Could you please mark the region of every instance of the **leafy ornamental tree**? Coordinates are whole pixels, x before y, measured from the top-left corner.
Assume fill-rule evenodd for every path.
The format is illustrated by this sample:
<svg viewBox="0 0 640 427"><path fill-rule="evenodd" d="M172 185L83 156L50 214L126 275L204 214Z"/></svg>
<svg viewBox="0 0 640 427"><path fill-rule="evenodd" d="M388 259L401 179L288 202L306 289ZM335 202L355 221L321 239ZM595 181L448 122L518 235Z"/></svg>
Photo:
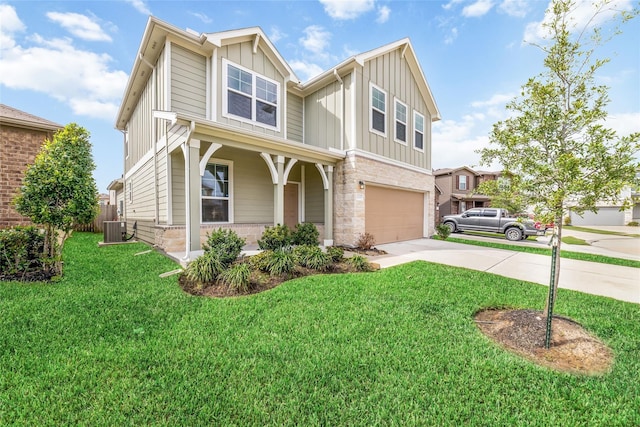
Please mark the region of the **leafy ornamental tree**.
<svg viewBox="0 0 640 427"><path fill-rule="evenodd" d="M545 346L549 347L552 314L560 272L560 253L563 219L570 209L575 212L595 211L596 201L618 201L622 188L637 181L636 172L640 166L634 156L640 149L640 132L622 137L604 126L607 113L605 108L609 101L607 87L595 83L596 72L610 60L594 59L594 50L619 32L619 25L637 16L637 8L630 12L615 11L612 0L605 0L597 3L590 21L581 29L575 28L572 16L577 4L570 0L554 0L547 13L550 19L544 25L549 31L549 45L537 45L546 55L544 62L545 72L528 80L522 88L521 95L506 106L514 114L509 118L495 124L490 136L490 146L481 150L481 164L500 163L511 178L510 191L527 202L542 221L554 220L555 224L551 277L547 305L547 334ZM615 24L615 31L605 41L601 27L593 24L605 13L613 13L610 21Z"/></svg>
<svg viewBox="0 0 640 427"><path fill-rule="evenodd" d="M32 165L27 166L22 185L14 199L16 210L21 214L30 218L33 223L43 225L45 230L44 256L51 261L52 274L61 274L61 255L64 242L74 225L93 221L98 213L98 192L92 173L96 166L92 157L88 131L73 122L54 134L53 140L45 140L42 148ZM58 230L64 233L58 244Z"/></svg>

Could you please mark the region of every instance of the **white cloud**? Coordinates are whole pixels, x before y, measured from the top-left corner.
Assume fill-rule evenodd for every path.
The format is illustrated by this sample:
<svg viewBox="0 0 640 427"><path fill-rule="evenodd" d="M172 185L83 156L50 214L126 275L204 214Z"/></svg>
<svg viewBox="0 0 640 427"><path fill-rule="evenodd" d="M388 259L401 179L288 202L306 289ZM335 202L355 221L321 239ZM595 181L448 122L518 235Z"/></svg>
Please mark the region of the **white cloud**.
<svg viewBox="0 0 640 427"><path fill-rule="evenodd" d="M269 38L273 43L275 43L287 36L287 35L280 30L277 26L272 26L270 31Z"/></svg>
<svg viewBox="0 0 640 427"><path fill-rule="evenodd" d="M577 0L570 14L571 23L568 26L569 31L576 30L581 31L586 28L591 28L601 25L621 11L630 11L633 7L632 0L614 0L603 9L596 14L596 9L590 0ZM544 25L550 22L552 16L548 12L553 4L549 3L546 14L542 21L528 23L525 29L524 40L530 43L537 43L548 37L549 31Z"/></svg>
<svg viewBox="0 0 640 427"><path fill-rule="evenodd" d="M462 11L462 15L466 17L479 17L484 15L490 11L494 4L492 0L477 0L476 2L470 5L464 7Z"/></svg>
<svg viewBox="0 0 640 427"><path fill-rule="evenodd" d="M383 6L378 9L378 17L376 20L377 23L384 23L388 21L391 11L391 9L386 6Z"/></svg>
<svg viewBox="0 0 640 427"><path fill-rule="evenodd" d="M305 28L304 33L307 35L299 40L304 48L315 54L322 55L326 55L324 50L328 47L331 36L331 32L325 31L323 27L317 25L313 25Z"/></svg>
<svg viewBox="0 0 640 427"><path fill-rule="evenodd" d="M306 62L299 60L293 60L288 62L289 64L296 74L298 76L303 80L301 81L307 81L323 72L324 70L323 68L316 64Z"/></svg>
<svg viewBox="0 0 640 427"><path fill-rule="evenodd" d="M59 24L75 36L85 40L94 41L112 41L111 37L103 31L99 24L90 18L84 15L75 13L70 13L48 12L47 16L50 20Z"/></svg>
<svg viewBox="0 0 640 427"><path fill-rule="evenodd" d="M197 12L187 12L191 15L197 18L206 24L212 23L213 21L209 16L203 13Z"/></svg>
<svg viewBox="0 0 640 427"><path fill-rule="evenodd" d="M11 41L0 46L0 74L2 78L0 84L13 89L41 92L69 105L75 114L101 118L112 122L117 112L119 102L128 78L126 72L110 69L112 58L106 54L77 49L70 39L45 39L36 34L28 37L29 46L17 44L12 32L7 32L8 27L4 26L6 11L2 13L3 21L1 39ZM12 29L19 29L14 20Z"/></svg>
<svg viewBox="0 0 640 427"><path fill-rule="evenodd" d="M514 94L494 94L490 99L483 101L475 101L471 103L472 107L477 108L489 107L500 106L504 106L510 101L514 98Z"/></svg>
<svg viewBox="0 0 640 427"><path fill-rule="evenodd" d="M434 169L447 168L453 168L463 166L467 166L474 167L479 165L480 155L475 151L488 146L488 131L483 134L477 131L478 125L475 118L467 116L460 121L448 120L440 121L433 124L432 131L432 166Z"/></svg>
<svg viewBox="0 0 640 427"><path fill-rule="evenodd" d="M0 4L0 21L3 25L0 25L0 48L5 49L11 48L16 44L13 37L14 33L24 32L27 28L19 18L15 10L12 6Z"/></svg>
<svg viewBox="0 0 640 427"><path fill-rule="evenodd" d="M449 34L445 36L445 41L444 39L445 44L452 44L456 39L458 35L458 31L456 27L455 27L450 30Z"/></svg>
<svg viewBox="0 0 640 427"><path fill-rule="evenodd" d="M320 0L320 3L323 4L325 11L332 19L345 20L354 19L363 14L373 9L374 7L374 0Z"/></svg>
<svg viewBox="0 0 640 427"><path fill-rule="evenodd" d="M450 0L449 3L446 4L442 6L443 9L448 10L449 10L455 5L463 2L465 0Z"/></svg>
<svg viewBox="0 0 640 427"><path fill-rule="evenodd" d="M500 11L510 16L517 17L525 17L529 9L529 3L525 0L505 0L500 4L499 9Z"/></svg>
<svg viewBox="0 0 640 427"><path fill-rule="evenodd" d="M640 112L635 112L631 113L625 113L609 114L604 124L605 127L615 130L618 137L628 136L630 134L636 132L640 132Z"/></svg>
<svg viewBox="0 0 640 427"><path fill-rule="evenodd" d="M152 14L145 1L143 0L124 0L129 3L139 12L146 15L150 15Z"/></svg>

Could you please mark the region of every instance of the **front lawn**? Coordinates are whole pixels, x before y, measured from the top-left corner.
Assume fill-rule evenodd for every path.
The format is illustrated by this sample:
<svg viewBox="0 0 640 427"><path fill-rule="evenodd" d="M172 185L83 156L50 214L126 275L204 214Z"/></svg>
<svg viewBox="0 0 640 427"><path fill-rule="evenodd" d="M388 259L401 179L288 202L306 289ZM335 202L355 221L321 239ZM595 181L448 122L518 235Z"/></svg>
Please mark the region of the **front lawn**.
<svg viewBox="0 0 640 427"><path fill-rule="evenodd" d="M141 244L97 247L100 235L77 233L65 244L65 276L56 284L0 283L0 425L363 425L430 425L623 426L640 424L640 305L560 289L555 312L574 319L603 340L616 353L613 371L603 376L579 376L547 370L504 351L479 332L472 317L477 310L489 306L543 309L547 291L546 287L470 270L419 262L370 273L313 276L287 282L269 291L246 297L214 299L186 295L177 285L177 275L160 279L159 274L175 269L177 265Z"/></svg>

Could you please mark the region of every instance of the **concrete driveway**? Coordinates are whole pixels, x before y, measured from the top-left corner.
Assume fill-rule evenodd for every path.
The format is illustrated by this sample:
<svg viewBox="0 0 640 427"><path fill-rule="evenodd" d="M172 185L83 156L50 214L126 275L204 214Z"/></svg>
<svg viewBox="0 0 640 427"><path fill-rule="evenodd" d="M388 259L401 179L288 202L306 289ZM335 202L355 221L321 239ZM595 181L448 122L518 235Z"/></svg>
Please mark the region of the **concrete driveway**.
<svg viewBox="0 0 640 427"><path fill-rule="evenodd" d="M539 255L500 249L494 249L426 238L394 243L377 245L376 248L386 251L387 255L369 257L370 261L378 264L384 268L417 260L421 260L482 271L548 286L551 266L551 256ZM636 268L574 260L563 258L561 262L561 269L559 287L640 304L640 269ZM595 247L594 251L608 252L609 257L613 253L624 254L614 242L615 249ZM545 247L544 243L531 240L519 244ZM563 245L563 250L573 250L574 245ZM623 257L636 257L632 253Z"/></svg>

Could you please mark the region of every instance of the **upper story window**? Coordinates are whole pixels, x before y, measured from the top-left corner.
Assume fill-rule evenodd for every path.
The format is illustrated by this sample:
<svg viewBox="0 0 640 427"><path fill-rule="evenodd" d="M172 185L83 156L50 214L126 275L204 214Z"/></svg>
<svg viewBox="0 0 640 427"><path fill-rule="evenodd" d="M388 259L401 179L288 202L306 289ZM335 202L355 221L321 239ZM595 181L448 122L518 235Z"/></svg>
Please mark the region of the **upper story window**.
<svg viewBox="0 0 640 427"><path fill-rule="evenodd" d="M467 190L468 188L467 176L465 175L458 175L457 178L458 186L457 184L457 189L460 190Z"/></svg>
<svg viewBox="0 0 640 427"><path fill-rule="evenodd" d="M424 150L424 116L419 113L414 111L414 148L420 150Z"/></svg>
<svg viewBox="0 0 640 427"><path fill-rule="evenodd" d="M370 89L371 108L370 125L370 130L379 133L386 137L386 130L385 126L386 118L386 93L380 89L371 84Z"/></svg>
<svg viewBox="0 0 640 427"><path fill-rule="evenodd" d="M226 84L225 89L226 93L224 109L225 114L241 120L278 129L279 125L278 112L280 85L276 82L231 63L224 61L225 78Z"/></svg>
<svg viewBox="0 0 640 427"><path fill-rule="evenodd" d="M407 140L407 106L398 100L395 100L395 140L401 143L406 144Z"/></svg>

